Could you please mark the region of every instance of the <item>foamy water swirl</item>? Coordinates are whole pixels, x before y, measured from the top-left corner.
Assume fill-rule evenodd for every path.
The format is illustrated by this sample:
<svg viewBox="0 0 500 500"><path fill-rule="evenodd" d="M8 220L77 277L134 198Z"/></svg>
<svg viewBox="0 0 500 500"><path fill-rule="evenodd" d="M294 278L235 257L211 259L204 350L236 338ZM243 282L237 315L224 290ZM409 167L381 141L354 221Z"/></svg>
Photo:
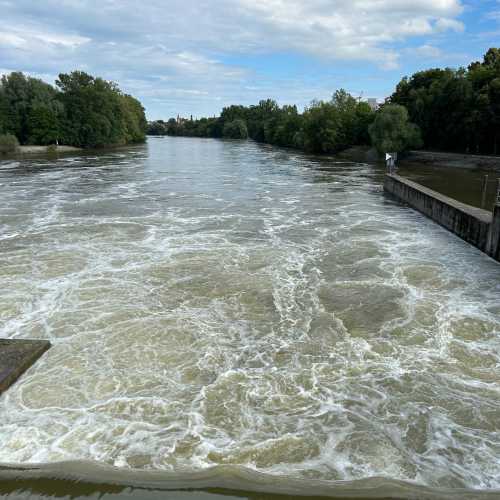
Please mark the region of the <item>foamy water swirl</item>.
<svg viewBox="0 0 500 500"><path fill-rule="evenodd" d="M150 139L148 146L94 156L0 163L0 338L49 338L54 346L0 401L0 462L29 463L79 459L99 461L123 467L179 470L236 464L270 473L322 479L353 479L382 476L444 487L500 488L500 265L415 212L384 197L380 186L381 172L370 166L312 157L254 144L190 139Z"/></svg>

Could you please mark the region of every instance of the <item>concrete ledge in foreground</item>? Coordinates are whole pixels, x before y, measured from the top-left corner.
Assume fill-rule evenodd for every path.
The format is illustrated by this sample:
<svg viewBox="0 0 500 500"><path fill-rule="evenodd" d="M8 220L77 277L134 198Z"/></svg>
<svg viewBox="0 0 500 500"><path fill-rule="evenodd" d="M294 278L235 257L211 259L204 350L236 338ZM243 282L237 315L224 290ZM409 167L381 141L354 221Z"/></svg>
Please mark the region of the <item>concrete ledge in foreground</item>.
<svg viewBox="0 0 500 500"><path fill-rule="evenodd" d="M49 349L51 345L49 341L41 340L0 339L0 394L6 390Z"/></svg>

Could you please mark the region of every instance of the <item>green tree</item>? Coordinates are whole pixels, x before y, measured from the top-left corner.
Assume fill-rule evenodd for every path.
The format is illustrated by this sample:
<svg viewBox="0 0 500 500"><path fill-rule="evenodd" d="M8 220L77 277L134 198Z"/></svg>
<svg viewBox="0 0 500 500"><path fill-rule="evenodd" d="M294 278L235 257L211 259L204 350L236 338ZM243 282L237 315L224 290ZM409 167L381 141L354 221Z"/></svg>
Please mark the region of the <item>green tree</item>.
<svg viewBox="0 0 500 500"><path fill-rule="evenodd" d="M14 135L10 134L0 134L0 154L4 154L13 153L18 149L19 143L17 139Z"/></svg>
<svg viewBox="0 0 500 500"><path fill-rule="evenodd" d="M496 155L500 153L500 77L491 80L488 86L489 112L489 120L491 124L491 132L493 145L492 152Z"/></svg>
<svg viewBox="0 0 500 500"><path fill-rule="evenodd" d="M147 123L144 108L138 100L129 95L123 95L119 95L121 105L124 123L123 125L125 130L125 143L139 143L144 141L146 137Z"/></svg>
<svg viewBox="0 0 500 500"><path fill-rule="evenodd" d="M170 124L170 119L168 123L162 120L158 120L156 121L148 122L147 127L147 134L152 135L158 136L167 135L168 133L168 128ZM174 125L176 123L174 119L173 121ZM171 134L174 135L176 134Z"/></svg>
<svg viewBox="0 0 500 500"><path fill-rule="evenodd" d="M274 121L269 123L268 128L270 128L271 123L273 124L272 133L269 129L267 134L271 139L270 143L286 147L295 147L296 145L297 135L302 127L302 116L299 114L296 106L284 105Z"/></svg>
<svg viewBox="0 0 500 500"><path fill-rule="evenodd" d="M60 96L65 108L65 115L62 128L65 143L83 147L99 147L113 145L121 145L144 140L147 124L142 106L134 98L122 94L116 84L92 76L80 71L76 71L69 74L60 74L56 84L61 92Z"/></svg>
<svg viewBox="0 0 500 500"><path fill-rule="evenodd" d="M337 109L332 103L320 101L313 101L303 114L303 125L299 135L301 143L300 145L304 150L314 153L327 153L336 151L339 144L340 117Z"/></svg>
<svg viewBox="0 0 500 500"><path fill-rule="evenodd" d="M225 123L223 130L223 137L227 138L236 139L248 139L248 131L247 126L244 120L237 118L232 121Z"/></svg>
<svg viewBox="0 0 500 500"><path fill-rule="evenodd" d="M392 152L402 152L412 148L419 148L422 144L420 131L417 125L410 122L408 112L405 107L393 104L389 104L382 107L376 115L375 119L369 130L372 143L379 153Z"/></svg>
<svg viewBox="0 0 500 500"><path fill-rule="evenodd" d="M477 153L488 153L499 154L500 150L498 94L496 81L500 76L500 48L490 48L481 60L472 63L466 68L452 69L448 68L442 69L437 68L418 72L408 78L403 78L390 99L390 103L403 105L408 109L410 120L420 127L424 144L426 148Z"/></svg>
<svg viewBox="0 0 500 500"><path fill-rule="evenodd" d="M8 120L9 108L8 103L3 87L0 81L0 134L6 133L9 127L9 118Z"/></svg>
<svg viewBox="0 0 500 500"><path fill-rule="evenodd" d="M27 77L22 72L15 72L3 76L0 83L1 91L0 104L4 111L1 127L7 132L15 135L22 144L28 142L30 134L30 116L34 108L42 104L48 108L55 109L58 107L57 99L58 95L55 89L50 85L38 79Z"/></svg>
<svg viewBox="0 0 500 500"><path fill-rule="evenodd" d="M474 129L476 142L476 152L490 152L494 154L500 154L500 49L491 47L485 55L482 62L477 62L470 64L468 72L468 79L470 80L474 90L474 120L471 125Z"/></svg>
<svg viewBox="0 0 500 500"><path fill-rule="evenodd" d="M43 104L36 104L31 110L27 119L28 142L32 144L47 145L56 143L60 137L60 114L56 111L55 107L50 107Z"/></svg>
<svg viewBox="0 0 500 500"><path fill-rule="evenodd" d="M367 145L371 144L371 140L369 134L369 127L373 122L375 118L375 113L372 109L368 103L363 102L359 102L356 108L355 114L354 129L354 139L353 144L358 145Z"/></svg>

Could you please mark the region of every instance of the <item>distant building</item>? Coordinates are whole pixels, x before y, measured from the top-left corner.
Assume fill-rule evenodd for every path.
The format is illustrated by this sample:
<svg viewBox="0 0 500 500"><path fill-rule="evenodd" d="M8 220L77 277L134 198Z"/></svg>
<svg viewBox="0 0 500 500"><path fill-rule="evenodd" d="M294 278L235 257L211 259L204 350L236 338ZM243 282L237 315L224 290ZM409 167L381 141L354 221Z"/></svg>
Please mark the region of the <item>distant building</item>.
<svg viewBox="0 0 500 500"><path fill-rule="evenodd" d="M377 100L377 98L368 98L367 101L368 104L373 111L375 111L379 108L379 104Z"/></svg>

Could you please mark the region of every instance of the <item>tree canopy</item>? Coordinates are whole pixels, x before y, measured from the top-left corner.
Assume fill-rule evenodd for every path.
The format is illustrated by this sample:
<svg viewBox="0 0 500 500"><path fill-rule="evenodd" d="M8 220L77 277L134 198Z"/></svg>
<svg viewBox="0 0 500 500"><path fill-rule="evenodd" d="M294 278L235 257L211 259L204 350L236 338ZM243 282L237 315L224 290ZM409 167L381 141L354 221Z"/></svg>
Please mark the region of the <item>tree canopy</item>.
<svg viewBox="0 0 500 500"><path fill-rule="evenodd" d="M248 131L247 126L245 121L239 118L237 118L233 120L225 123L223 129L223 136L227 138L238 139L248 139Z"/></svg>
<svg viewBox="0 0 500 500"><path fill-rule="evenodd" d="M204 118L196 120L171 119L167 122L160 120L149 123L148 132L153 135L180 135L201 137L232 138L246 139L248 137L256 141L287 147L293 147L316 153L336 152L355 144L369 144L367 128L374 118L374 113L366 103L359 102L344 90L340 90L335 93L330 101L315 101L301 114L294 105L279 106L276 101L269 99L260 101L257 105L248 106L236 105L225 107L219 118Z"/></svg>
<svg viewBox="0 0 500 500"><path fill-rule="evenodd" d="M420 127L425 148L474 153L491 154L500 154L500 48L490 48L481 62L471 63L468 68L450 69L431 69L415 73L413 76L403 78L390 98L391 103L406 106L410 120Z"/></svg>
<svg viewBox="0 0 500 500"><path fill-rule="evenodd" d="M219 117L196 120L172 119L166 122L160 120L148 124L148 133L160 135L181 135L201 137L233 137L239 135L244 138L246 134L238 134L236 130L243 130L242 121L246 126L248 137L254 140L281 146L297 148L314 153L334 153L355 145L372 145L380 151L399 151L420 146L430 149L485 154L500 154L500 48L490 48L481 61L472 63L467 69L436 68L418 72L401 80L385 105L375 112L365 103L359 101L344 90L337 90L329 101L313 101L301 114L294 105L279 106L276 101L268 99L251 106L234 105L224 108ZM229 124L239 123L239 128Z"/></svg>
<svg viewBox="0 0 500 500"><path fill-rule="evenodd" d="M144 141L147 124L143 107L136 99L121 92L117 85L79 71L68 74L60 74L55 88L41 80L16 72L3 76L0 82L0 133L15 135L21 144L34 144L45 145L58 143L81 147L98 147Z"/></svg>
<svg viewBox="0 0 500 500"><path fill-rule="evenodd" d="M373 145L379 153L394 152L401 152L409 149L421 147L422 143L421 134L418 126L410 122L408 112L404 106L393 104L384 105L377 114L374 122L369 126L369 132Z"/></svg>

